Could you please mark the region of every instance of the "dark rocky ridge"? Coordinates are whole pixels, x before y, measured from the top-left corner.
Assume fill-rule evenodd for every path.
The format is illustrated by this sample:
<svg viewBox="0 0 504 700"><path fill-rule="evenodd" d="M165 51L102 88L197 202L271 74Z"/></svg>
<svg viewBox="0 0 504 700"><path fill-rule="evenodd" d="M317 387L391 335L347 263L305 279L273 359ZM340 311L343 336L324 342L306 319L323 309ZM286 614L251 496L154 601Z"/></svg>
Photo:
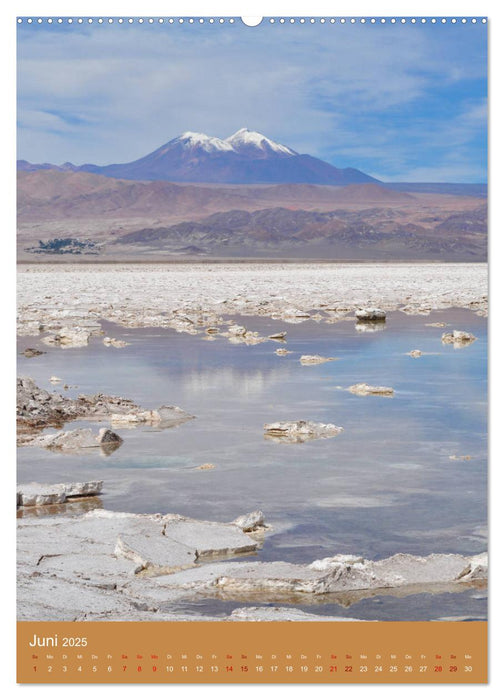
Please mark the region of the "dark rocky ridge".
<svg viewBox="0 0 504 700"><path fill-rule="evenodd" d="M471 211L428 218L424 224L402 221L393 207L378 207L357 211L342 209L326 212L315 212L277 207L252 212L239 210L217 213L198 221L186 221L167 227L144 228L124 235L117 240L117 244L167 248L194 247L209 254L223 254L246 250L256 254L262 251L289 251L293 248L303 249L316 247L332 249L335 257L341 249L372 255L374 251L393 249L398 255L410 253L417 257L422 255L455 259L486 260L486 236L487 214L485 205Z"/></svg>

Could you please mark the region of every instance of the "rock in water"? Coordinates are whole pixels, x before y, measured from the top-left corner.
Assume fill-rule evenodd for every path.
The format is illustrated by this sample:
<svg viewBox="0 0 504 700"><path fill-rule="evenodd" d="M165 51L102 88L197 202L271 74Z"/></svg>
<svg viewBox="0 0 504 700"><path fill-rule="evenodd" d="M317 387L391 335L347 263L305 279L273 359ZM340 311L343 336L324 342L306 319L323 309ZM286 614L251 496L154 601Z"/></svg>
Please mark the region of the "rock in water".
<svg viewBox="0 0 504 700"><path fill-rule="evenodd" d="M98 435L97 440L99 444L111 444L120 445L124 440L116 433L109 429L105 428L100 428Z"/></svg>
<svg viewBox="0 0 504 700"><path fill-rule="evenodd" d="M29 444L39 447L56 450L69 451L100 447L91 429L80 429L67 431L62 431L33 438Z"/></svg>
<svg viewBox="0 0 504 700"><path fill-rule="evenodd" d="M77 326L73 328L67 327L61 328L58 333L44 337L43 342L49 345L55 345L63 348L82 347L87 346L88 344L91 333L89 331Z"/></svg>
<svg viewBox="0 0 504 700"><path fill-rule="evenodd" d="M103 481L97 479L96 481L69 483L62 484L60 485L65 491L67 498L86 497L95 496L101 494L103 487Z"/></svg>
<svg viewBox="0 0 504 700"><path fill-rule="evenodd" d="M245 327L237 325L233 325L228 328L228 333L233 336L243 336L247 333L247 329Z"/></svg>
<svg viewBox="0 0 504 700"><path fill-rule="evenodd" d="M265 437L287 442L302 442L313 439L333 437L343 431L343 428L332 424L317 423L310 421L298 420L300 421L292 421L278 422L264 425Z"/></svg>
<svg viewBox="0 0 504 700"><path fill-rule="evenodd" d="M382 396L389 396L389 397L394 395L394 389L390 387L380 386L372 386L365 383L359 383L349 387L348 391L356 395L361 396L375 395Z"/></svg>
<svg viewBox="0 0 504 700"><path fill-rule="evenodd" d="M123 424L152 423L165 427L171 427L182 423L195 417L176 406L162 406L156 410L144 410L129 399L101 394L91 395L79 395L77 399L68 398L56 393L51 393L39 388L30 377L17 377L17 424L19 438L24 433L42 429L49 426L60 428L66 422L78 419L89 418L98 420L109 419L112 423Z"/></svg>
<svg viewBox="0 0 504 700"><path fill-rule="evenodd" d="M338 358L332 357L325 357L318 355L302 355L300 358L300 363L303 365L315 365L336 360Z"/></svg>
<svg viewBox="0 0 504 700"><path fill-rule="evenodd" d="M56 504L65 502L69 499L76 498L93 497L102 493L103 481L91 481L89 482L84 482L53 484L41 484L34 482L27 484L20 484L17 488L17 505L26 507L33 506L40 506Z"/></svg>
<svg viewBox="0 0 504 700"><path fill-rule="evenodd" d="M262 511L258 510L238 517L232 522L243 530L243 532L250 532L264 526L264 515Z"/></svg>
<svg viewBox="0 0 504 700"><path fill-rule="evenodd" d="M179 407L177 406L161 406L156 410L160 417L160 423L165 426L168 427L172 425L178 425L195 418L195 416L188 413Z"/></svg>
<svg viewBox="0 0 504 700"><path fill-rule="evenodd" d="M385 321L386 317L386 312L378 308L363 308L355 311L355 317L360 321Z"/></svg>
<svg viewBox="0 0 504 700"><path fill-rule="evenodd" d="M283 332L278 332L270 335L267 337L273 340L283 340L286 338L287 332L285 331L281 331Z"/></svg>
<svg viewBox="0 0 504 700"><path fill-rule="evenodd" d="M28 358L30 358L38 356L46 353L37 349L33 348L26 348L21 354Z"/></svg>
<svg viewBox="0 0 504 700"><path fill-rule="evenodd" d="M84 450L101 447L108 454L118 448L123 442L122 438L111 430L104 428L100 429L98 435L95 435L91 429L81 429L83 428L69 431L62 431L46 435L34 437L24 443L28 445L71 453L78 453Z"/></svg>
<svg viewBox="0 0 504 700"><path fill-rule="evenodd" d="M127 346L131 344L127 342L122 340L117 340L116 338L112 338L107 336L103 338L103 344L108 347L113 346L111 347L122 348Z"/></svg>
<svg viewBox="0 0 504 700"><path fill-rule="evenodd" d="M453 332L447 332L442 335L441 340L443 344L453 344L454 348L458 349L464 347L473 343L477 339L474 335L469 332L461 331L454 330Z"/></svg>
<svg viewBox="0 0 504 700"><path fill-rule="evenodd" d="M228 331L221 334L226 337L227 337L230 343L235 344L255 345L266 341L266 338L261 337L258 332L247 330L244 326L233 325L229 327Z"/></svg>

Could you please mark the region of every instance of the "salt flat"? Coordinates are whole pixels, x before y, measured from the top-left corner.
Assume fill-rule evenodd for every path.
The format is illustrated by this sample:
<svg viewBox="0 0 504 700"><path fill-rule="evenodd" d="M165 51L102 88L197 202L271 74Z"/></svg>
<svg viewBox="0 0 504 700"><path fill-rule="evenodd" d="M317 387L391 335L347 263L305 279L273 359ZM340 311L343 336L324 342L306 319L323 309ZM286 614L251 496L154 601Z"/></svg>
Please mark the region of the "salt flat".
<svg viewBox="0 0 504 700"><path fill-rule="evenodd" d="M123 325L154 326L165 325L168 318L184 313L226 314L257 315L286 319L306 318L317 309L344 314L360 306L378 306L386 310L402 309L408 313L427 313L431 310L453 307L470 308L483 315L487 308L487 265L483 263L402 263L386 264L362 263L358 264L318 263L207 263L135 264L23 264L18 266L18 301L20 333L25 334L34 324L67 319L74 324L90 318L104 318Z"/></svg>

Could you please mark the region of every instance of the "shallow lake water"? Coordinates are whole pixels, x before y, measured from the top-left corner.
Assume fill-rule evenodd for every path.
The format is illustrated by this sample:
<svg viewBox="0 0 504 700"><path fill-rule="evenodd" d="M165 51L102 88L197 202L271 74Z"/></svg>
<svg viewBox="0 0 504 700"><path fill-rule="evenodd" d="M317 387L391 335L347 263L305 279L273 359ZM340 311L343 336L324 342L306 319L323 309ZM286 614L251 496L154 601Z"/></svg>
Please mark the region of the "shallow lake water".
<svg viewBox="0 0 504 700"><path fill-rule="evenodd" d="M262 509L271 527L258 558L303 563L338 553L360 554L368 558L382 558L401 551L424 556L436 551L474 554L486 550L486 446L487 432L486 365L486 320L469 311L449 310L420 317L391 312L382 331L360 333L351 320L330 324L312 321L295 324L255 317L233 319L262 335L287 330L286 344L271 341L253 346L235 345L222 336L211 340L166 329L128 329L103 322L105 333L132 344L124 348L105 347L99 337L92 338L88 347L71 349L50 348L34 337L23 337L18 348L38 347L47 353L31 359L19 356L18 374L31 376L41 387L70 395L100 392L128 397L146 409L174 403L197 417L176 428L161 430L148 426L117 430L125 443L108 457L93 449L86 455L66 455L28 446L18 450L18 482L104 479L104 491L98 502L108 509L143 513L174 512L197 518L226 521L251 510ZM311 612L374 619L426 619L461 616L479 618L486 616L486 592L468 588L457 593L417 594L405 597L377 596L346 607L333 603L295 606ZM264 422L301 419L334 423L345 428L339 436L297 444L284 444L263 438ZM357 382L394 387L394 397L355 396L344 389ZM470 331L479 339L460 350L440 342L441 333L455 329ZM247 602L206 600L186 608L215 613L226 612ZM337 357L337 361L305 367L299 361L301 353ZM65 427L102 427L89 421L76 421ZM216 466L205 472L194 468L208 461ZM293 352L282 358L274 353L280 346ZM406 354L416 348L426 354L416 359ZM48 382L52 374L63 378L58 386ZM438 320L448 324L446 328L425 326ZM471 460L449 459L470 454ZM62 389L65 382L78 388Z"/></svg>

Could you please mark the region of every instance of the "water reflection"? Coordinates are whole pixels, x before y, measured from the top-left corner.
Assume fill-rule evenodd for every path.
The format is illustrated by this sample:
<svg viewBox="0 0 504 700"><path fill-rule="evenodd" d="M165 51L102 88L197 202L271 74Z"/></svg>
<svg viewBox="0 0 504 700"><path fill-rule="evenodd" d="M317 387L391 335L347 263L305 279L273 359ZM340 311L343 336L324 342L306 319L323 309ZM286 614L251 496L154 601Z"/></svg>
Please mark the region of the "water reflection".
<svg viewBox="0 0 504 700"><path fill-rule="evenodd" d="M197 603L198 598L207 599L213 594L216 599L223 601L232 601L236 604L241 602L252 605L312 606L318 615L322 612L316 608L325 608L336 605L345 609L349 609L358 603L375 598L381 598L385 596L392 598L406 598L417 595L438 595L446 593L457 595L469 591L486 590L486 585L476 581L469 583L448 583L427 585L423 584L418 584L396 588L381 588L320 594L298 593L280 590L272 592L268 591L266 598L264 590L242 592L238 590L227 593L217 588L208 590L203 594L187 597Z"/></svg>
<svg viewBox="0 0 504 700"><path fill-rule="evenodd" d="M369 321L365 322L361 321L355 323L355 330L360 333L374 333L380 331L384 331L386 327L386 323L385 320L378 320L376 321Z"/></svg>
<svg viewBox="0 0 504 700"><path fill-rule="evenodd" d="M16 518L43 517L58 515L82 515L96 509L103 508L103 503L100 497L95 496L93 497L73 498L63 503L38 506L17 507Z"/></svg>
<svg viewBox="0 0 504 700"><path fill-rule="evenodd" d="M203 392L229 390L237 391L245 397L259 396L264 390L265 385L274 378L274 374L278 380L278 371L273 369L268 371L262 370L250 370L244 371L241 369L228 367L226 368L218 368L211 370L201 370L189 372L183 379L184 385L187 392L191 392L198 395Z"/></svg>

